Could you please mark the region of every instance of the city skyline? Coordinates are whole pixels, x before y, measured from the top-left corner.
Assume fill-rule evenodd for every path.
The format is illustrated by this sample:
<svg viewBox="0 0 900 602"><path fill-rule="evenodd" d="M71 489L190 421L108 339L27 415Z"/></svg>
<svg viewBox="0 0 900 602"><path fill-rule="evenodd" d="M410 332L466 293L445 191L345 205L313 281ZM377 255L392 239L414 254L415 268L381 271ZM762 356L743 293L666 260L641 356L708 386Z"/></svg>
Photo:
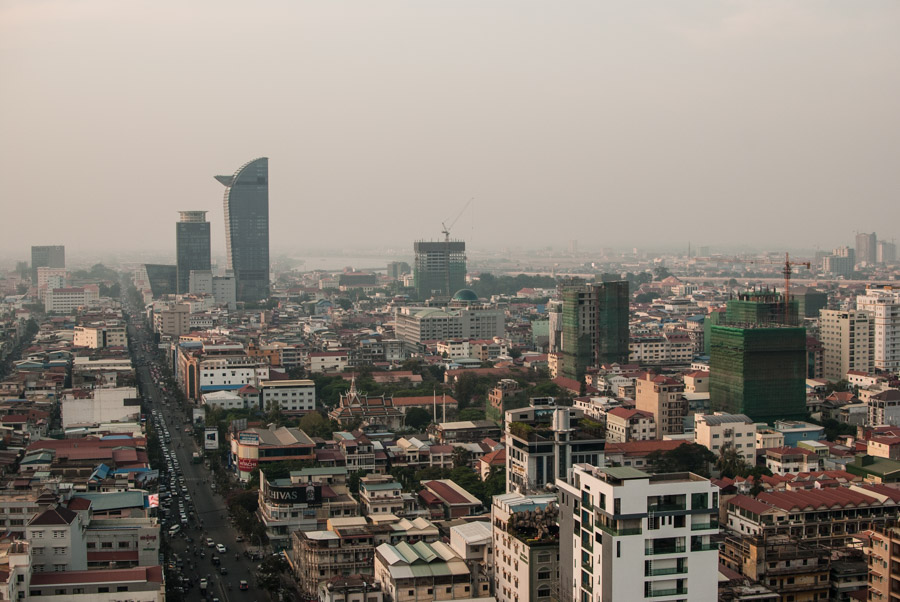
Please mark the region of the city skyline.
<svg viewBox="0 0 900 602"><path fill-rule="evenodd" d="M75 4L48 0L41 2L6 2L0 9L0 72L7 84L0 124L0 156L19 219L42 223L42 240L66 245L73 255L108 248L156 250L171 247L170 215L186 206L210 211L214 256L225 248L218 190L206 175L255 155L272 157L272 249L291 248L305 224L338 221L344 244L374 246L385 240L439 239L442 223L475 197L452 233L473 248L507 247L526 239L564 246L569 239L615 247L685 244L823 248L852 243L848 231L877 231L896 200L900 177L892 167L900 154L900 118L894 109L900 93L900 75L889 67L900 54L900 10L894 3L699 3L574 3L545 15L536 3L387 3L394 11L355 2L344 8L275 1L251 12L236 3L197 3L173 21L149 4L120 5L103 0ZM95 214L121 221L140 214L140 237L125 229L109 231L103 240L84 240L70 226L89 227ZM33 241L21 228L0 241L0 255L19 257ZM309 247L336 245L329 228L312 228L301 237ZM258 84L222 90L223 84L247 69ZM895 229L879 232L879 239L900 238Z"/></svg>

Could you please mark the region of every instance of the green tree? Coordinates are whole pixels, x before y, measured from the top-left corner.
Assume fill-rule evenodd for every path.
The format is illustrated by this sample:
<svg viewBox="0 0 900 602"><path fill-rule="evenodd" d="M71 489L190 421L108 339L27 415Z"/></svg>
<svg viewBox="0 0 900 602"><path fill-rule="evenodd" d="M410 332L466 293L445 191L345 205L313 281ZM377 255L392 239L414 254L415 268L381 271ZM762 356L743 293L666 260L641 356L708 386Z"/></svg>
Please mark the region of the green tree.
<svg viewBox="0 0 900 602"><path fill-rule="evenodd" d="M683 443L674 449L667 451L656 450L648 455L647 462L652 471L656 473L687 472L692 472L701 476L709 477L709 466L716 461L717 456L704 446L694 443Z"/></svg>
<svg viewBox="0 0 900 602"><path fill-rule="evenodd" d="M405 418L405 424L414 429L419 430L425 427L432 422L432 414L423 408L410 408L407 412Z"/></svg>
<svg viewBox="0 0 900 602"><path fill-rule="evenodd" d="M299 421L298 428L311 437L320 437L326 439L330 439L335 429L335 423L323 416L323 414L317 411L306 413Z"/></svg>
<svg viewBox="0 0 900 602"><path fill-rule="evenodd" d="M727 478L733 478L738 475L742 474L749 470L749 466L745 461L738 450L732 444L724 444L721 449L715 465L721 476Z"/></svg>
<svg viewBox="0 0 900 602"><path fill-rule="evenodd" d="M454 468L466 467L470 467L471 457L471 452L467 449L458 445L452 452L452 463Z"/></svg>
<svg viewBox="0 0 900 602"><path fill-rule="evenodd" d="M458 416L458 420L463 421L476 421L485 419L485 414L484 410L476 408L468 408L459 412Z"/></svg>

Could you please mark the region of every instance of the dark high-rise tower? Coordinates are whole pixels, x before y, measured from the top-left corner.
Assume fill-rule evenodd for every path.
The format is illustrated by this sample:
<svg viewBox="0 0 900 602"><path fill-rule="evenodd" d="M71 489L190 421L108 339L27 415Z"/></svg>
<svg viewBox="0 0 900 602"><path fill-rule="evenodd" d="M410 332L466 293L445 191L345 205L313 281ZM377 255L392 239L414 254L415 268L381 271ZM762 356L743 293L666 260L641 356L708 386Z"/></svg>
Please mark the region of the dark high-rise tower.
<svg viewBox="0 0 900 602"><path fill-rule="evenodd" d="M32 280L33 284L37 284L37 269L40 267L61 268L65 268L65 247L61 245L53 245L49 246L31 246L31 262Z"/></svg>
<svg viewBox="0 0 900 602"><path fill-rule="evenodd" d="M210 225L206 220L206 211L180 211L180 221L176 223L176 243L177 293L184 294L189 292L189 279L191 270L211 270Z"/></svg>
<svg viewBox="0 0 900 602"><path fill-rule="evenodd" d="M415 258L414 267L414 277L416 293L419 300L423 300L433 297L450 297L457 291L465 287L466 281L466 266L465 241L452 241L448 239L440 242L426 242L420 241L414 243Z"/></svg>
<svg viewBox="0 0 900 602"><path fill-rule="evenodd" d="M253 160L239 168L233 176L216 176L217 180L225 186L224 205L227 268L233 271L236 281L237 301L254 302L267 298L269 293L269 223L268 200L268 159L264 157Z"/></svg>

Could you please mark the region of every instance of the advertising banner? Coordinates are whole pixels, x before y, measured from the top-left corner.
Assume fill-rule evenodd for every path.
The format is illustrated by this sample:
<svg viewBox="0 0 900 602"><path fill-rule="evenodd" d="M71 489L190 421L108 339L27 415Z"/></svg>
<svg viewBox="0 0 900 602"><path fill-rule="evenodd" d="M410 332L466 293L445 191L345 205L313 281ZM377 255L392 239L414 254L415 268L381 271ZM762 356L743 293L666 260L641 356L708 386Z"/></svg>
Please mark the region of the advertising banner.
<svg viewBox="0 0 900 602"><path fill-rule="evenodd" d="M251 472L257 468L258 464L258 458L238 458L238 467L240 471L245 472Z"/></svg>
<svg viewBox="0 0 900 602"><path fill-rule="evenodd" d="M301 484L288 487L277 487L271 486L267 488L266 497L270 500L277 503L305 503L311 506L316 506L321 505L322 499L322 494L321 485L312 483L308 484Z"/></svg>
<svg viewBox="0 0 900 602"><path fill-rule="evenodd" d="M259 436L256 432L248 431L244 431L239 433L238 434L238 442L240 445L253 446L259 446Z"/></svg>
<svg viewBox="0 0 900 602"><path fill-rule="evenodd" d="M216 450L219 448L218 433L218 429L213 427L207 427L204 432L204 450Z"/></svg>

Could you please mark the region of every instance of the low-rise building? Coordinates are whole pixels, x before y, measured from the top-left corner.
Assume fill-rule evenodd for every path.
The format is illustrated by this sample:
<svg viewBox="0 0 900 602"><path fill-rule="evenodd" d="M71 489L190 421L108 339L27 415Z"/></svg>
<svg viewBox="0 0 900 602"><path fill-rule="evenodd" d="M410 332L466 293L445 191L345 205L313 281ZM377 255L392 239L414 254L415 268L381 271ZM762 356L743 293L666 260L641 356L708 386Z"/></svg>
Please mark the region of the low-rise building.
<svg viewBox="0 0 900 602"><path fill-rule="evenodd" d="M371 475L360 478L359 493L362 515L381 515L390 514L401 517L404 513L404 501L402 495L402 486L389 475Z"/></svg>
<svg viewBox="0 0 900 602"><path fill-rule="evenodd" d="M403 542L396 545L382 544L375 549L375 577L382 585L386 597L394 602L429 602L439 600L469 600L489 597L489 580L473 578L471 572L465 561L449 546L441 542L427 543L421 542L411 545Z"/></svg>
<svg viewBox="0 0 900 602"><path fill-rule="evenodd" d="M756 426L750 418L743 414L728 414L717 412L713 414L704 414L695 415L695 441L718 455L726 447L733 447L745 462L751 466L756 465Z"/></svg>
<svg viewBox="0 0 900 602"><path fill-rule="evenodd" d="M318 592L321 584L334 578L352 575L372 575L374 568L373 558L375 546L374 535L367 525L335 526L329 530L306 531L295 531L291 536L292 545L291 549L296 578L301 591L308 595L313 595Z"/></svg>
<svg viewBox="0 0 900 602"><path fill-rule="evenodd" d="M634 409L628 409L619 406L606 413L606 440L610 443L624 442L638 440L656 440L656 426L655 419L652 413Z"/></svg>
<svg viewBox="0 0 900 602"><path fill-rule="evenodd" d="M315 410L316 401L315 384L312 380L272 380L259 382L259 387L261 394L261 408L265 411L276 405L284 413L290 415L303 414Z"/></svg>

